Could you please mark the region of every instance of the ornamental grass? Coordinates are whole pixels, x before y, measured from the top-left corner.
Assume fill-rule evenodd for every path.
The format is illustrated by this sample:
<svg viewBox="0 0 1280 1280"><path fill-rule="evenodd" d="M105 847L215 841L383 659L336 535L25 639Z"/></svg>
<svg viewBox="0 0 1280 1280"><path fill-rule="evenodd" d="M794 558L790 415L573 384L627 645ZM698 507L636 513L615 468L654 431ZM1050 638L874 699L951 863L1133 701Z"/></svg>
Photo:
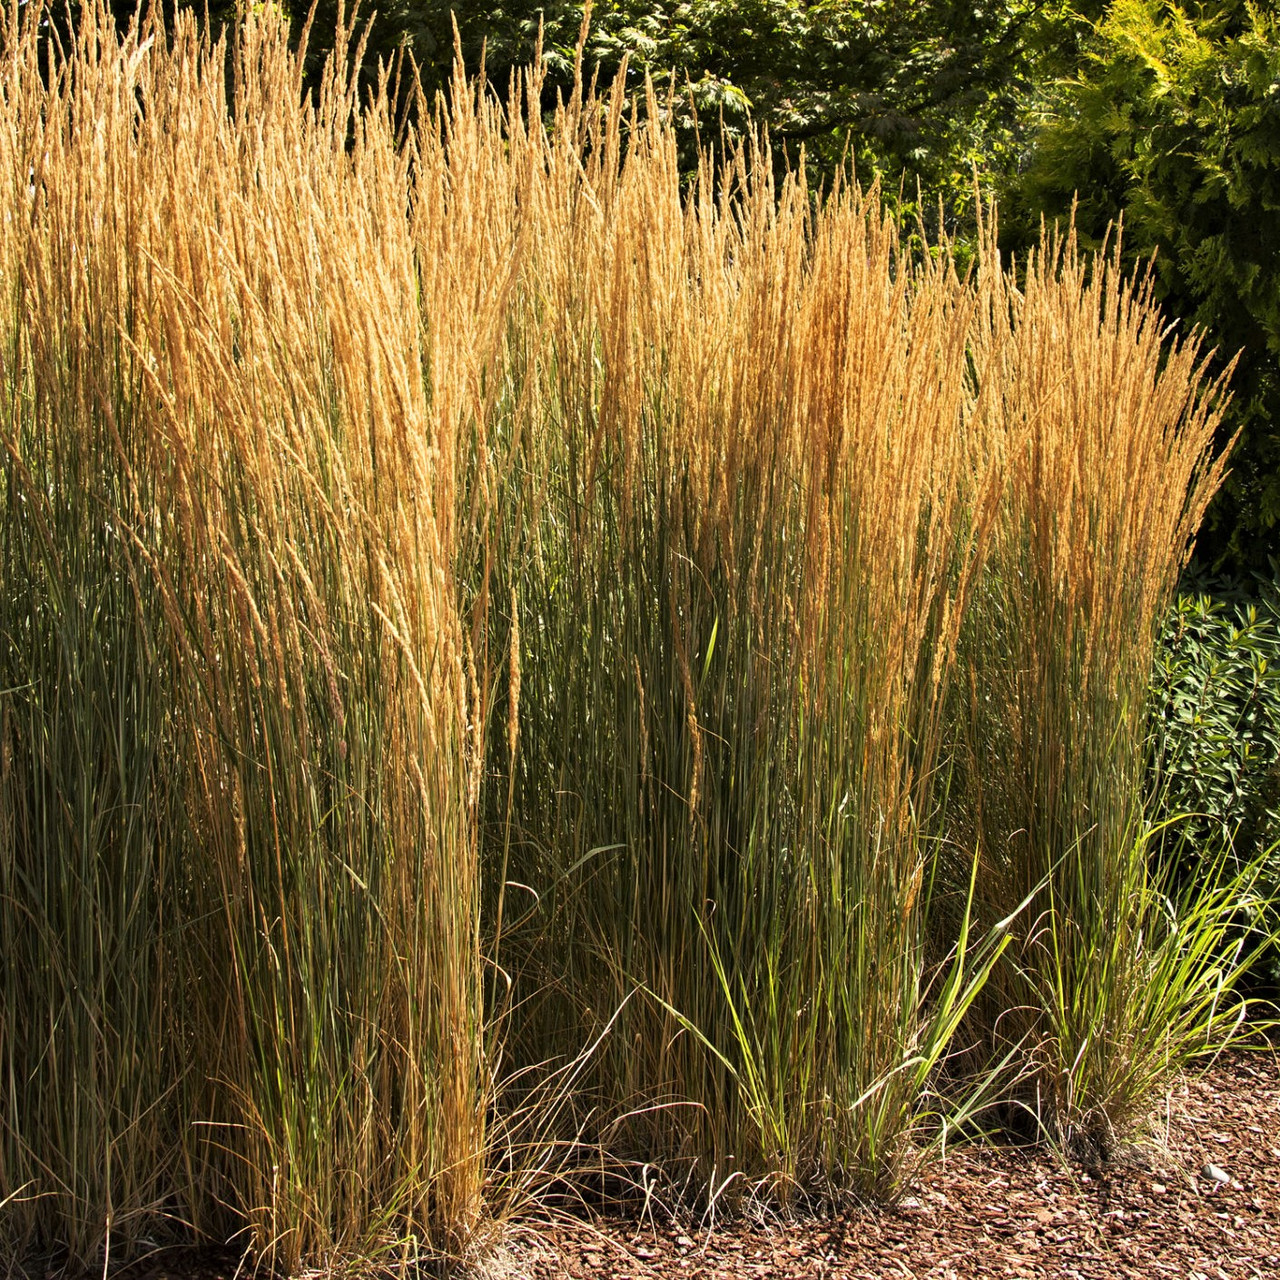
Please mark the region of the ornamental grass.
<svg viewBox="0 0 1280 1280"><path fill-rule="evenodd" d="M891 1197L981 1102L1033 1109L1046 1132L1108 1139L1139 1124L1174 1069L1224 1035L1241 962L1223 953L1247 883L1224 877L1174 903L1151 867L1143 805L1144 691L1164 605L1224 461L1211 447L1223 386L1207 383L1195 341L1170 339L1146 289L1054 238L1015 272L987 244L967 275L947 242L924 247L849 177L821 192L757 141L681 172L670 95L574 85L551 112L536 68L498 97L459 67L448 97L399 114L406 88L385 75L362 97L346 27L317 87L278 13L248 14L216 44L185 15L118 28L100 2L84 6L70 41L14 0L0 42L0 1061L0 1262L107 1270L167 1242L232 1241L275 1270L474 1256L504 1214L594 1176L711 1205Z"/></svg>

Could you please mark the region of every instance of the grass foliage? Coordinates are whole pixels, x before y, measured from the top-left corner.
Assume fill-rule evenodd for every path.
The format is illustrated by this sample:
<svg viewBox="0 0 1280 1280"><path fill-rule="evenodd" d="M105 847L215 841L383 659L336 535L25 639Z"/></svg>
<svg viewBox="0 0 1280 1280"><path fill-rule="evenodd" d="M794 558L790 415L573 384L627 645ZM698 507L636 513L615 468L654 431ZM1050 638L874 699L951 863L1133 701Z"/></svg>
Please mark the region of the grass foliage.
<svg viewBox="0 0 1280 1280"><path fill-rule="evenodd" d="M158 1241L232 1237L282 1271L374 1251L390 1260L467 1253L501 1205L588 1165L706 1201L896 1193L917 1162L980 1098L1032 1103L1051 1133L1105 1142L1138 1124L1172 1071L1231 1032L1239 965L1224 948L1256 876L1219 874L1177 899L1151 864L1143 801L1148 680L1161 619L1222 460L1209 453L1223 387L1206 381L1195 342L1169 342L1146 289L1063 242L1006 271L989 236L979 270L960 277L947 244L909 250L872 190L810 191L800 168L779 180L764 143L681 175L667 101L583 88L544 117L536 72L498 103L458 71L450 98L398 126L390 86L359 102L343 39L315 96L277 18L247 16L226 45L147 21L118 38L105 10L86 6L72 46L57 47L31 6L11 5L0 53L0 935L0 1255L106 1268Z"/></svg>

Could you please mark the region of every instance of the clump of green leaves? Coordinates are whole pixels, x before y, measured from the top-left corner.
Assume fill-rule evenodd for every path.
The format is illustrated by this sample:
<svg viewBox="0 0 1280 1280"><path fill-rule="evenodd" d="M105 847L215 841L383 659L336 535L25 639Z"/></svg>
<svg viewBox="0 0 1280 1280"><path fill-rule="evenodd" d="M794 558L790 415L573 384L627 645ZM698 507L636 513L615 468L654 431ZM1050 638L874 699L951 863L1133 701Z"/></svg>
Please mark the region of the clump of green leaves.
<svg viewBox="0 0 1280 1280"><path fill-rule="evenodd" d="M1241 862L1250 862L1273 850L1264 879L1274 885L1280 878L1280 580L1258 580L1252 592L1237 583L1199 578L1190 580L1177 597L1166 620L1153 676L1150 745L1153 813L1160 819L1175 820L1164 840L1166 856L1177 860L1185 877L1197 876L1202 862L1228 847ZM1270 978L1280 977L1280 957L1273 953L1265 965Z"/></svg>

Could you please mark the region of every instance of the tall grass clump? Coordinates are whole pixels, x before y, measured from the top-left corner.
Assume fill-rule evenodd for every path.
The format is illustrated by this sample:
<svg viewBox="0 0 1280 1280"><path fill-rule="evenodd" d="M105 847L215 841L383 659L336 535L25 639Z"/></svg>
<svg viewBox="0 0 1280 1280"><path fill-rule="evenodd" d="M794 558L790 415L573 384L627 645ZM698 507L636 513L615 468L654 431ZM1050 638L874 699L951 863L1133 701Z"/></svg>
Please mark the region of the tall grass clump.
<svg viewBox="0 0 1280 1280"><path fill-rule="evenodd" d="M0 364L3 401L0 507L0 961L0 1254L9 1259L33 1245L55 1244L80 1259L152 1228L180 1180L178 1091L184 1068L168 1012L182 985L175 961L181 856L168 837L181 809L170 728L177 669L162 634L159 589L147 567L148 521L164 483L135 408L147 373L132 345L139 224L109 194L128 146L127 81L112 66L95 76L83 48L73 54L85 68L76 96L81 127L72 127L66 72L43 91L31 18L20 30L16 8L8 12L0 113L0 271L4 296Z"/></svg>
<svg viewBox="0 0 1280 1280"><path fill-rule="evenodd" d="M707 159L683 198L674 140L652 91L645 110L573 98L532 142L529 253L513 295L513 343L494 446L507 461L494 538L493 598L510 661L494 695L486 844L500 999L511 1002L505 1055L514 1077L572 1086L556 1136L588 1139L638 1171L648 1164L712 1197L758 1190L892 1192L903 1176L931 1071L967 996L972 957L957 957L932 991L925 965L922 880L940 805L941 716L960 618L994 518L994 484L966 432L968 343L976 302L947 255L913 265L876 197L845 186L818 203L798 173L774 187L767 152L741 152L718 169Z"/></svg>
<svg viewBox="0 0 1280 1280"><path fill-rule="evenodd" d="M965 623L958 831L981 850L984 911L996 917L1030 897L1021 944L1006 951L981 1001L989 1044L1015 1047L1027 1077L1018 1095L1057 1138L1104 1153L1144 1115L1169 1073L1215 1037L1234 1010L1225 996L1235 971L1221 953L1241 885L1212 876L1179 901L1153 858L1144 806L1147 689L1163 618L1199 520L1223 473L1223 458L1212 451L1223 387L1207 381L1197 339L1169 339L1147 283L1124 278L1116 256L1085 257L1071 236L1049 235L1025 265L1020 286L989 259L976 349L984 353L982 403L987 435L1004 471L1004 492L987 567Z"/></svg>
<svg viewBox="0 0 1280 1280"><path fill-rule="evenodd" d="M230 60L183 19L171 38L151 23L118 40L108 12L89 6L65 54L40 41L37 16L11 8L3 55L5 379L3 798L0 905L9 924L0 1024L5 1091L0 1123L4 1247L100 1264L144 1235L236 1237L282 1268L360 1247L461 1248L479 1219L483 1114L473 752L463 630L453 575L455 403L430 395L419 315L446 301L422 297L407 213L411 152L397 147L385 97L359 111L341 47L311 105L282 21L245 20Z"/></svg>

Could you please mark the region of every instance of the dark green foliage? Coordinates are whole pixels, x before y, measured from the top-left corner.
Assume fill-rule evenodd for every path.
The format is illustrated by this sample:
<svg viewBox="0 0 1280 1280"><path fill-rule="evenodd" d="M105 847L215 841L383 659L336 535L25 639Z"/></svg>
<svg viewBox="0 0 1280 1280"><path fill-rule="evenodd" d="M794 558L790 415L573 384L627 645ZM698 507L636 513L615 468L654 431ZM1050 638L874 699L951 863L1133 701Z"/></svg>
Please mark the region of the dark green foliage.
<svg viewBox="0 0 1280 1280"><path fill-rule="evenodd" d="M890 193L901 185L910 208L919 183L930 218L940 197L953 225L967 225L974 173L1008 172L1025 149L1027 122L1046 78L1073 67L1101 0L996 0L922 0L907 5L874 0L599 0L593 5L582 61L585 75L610 84L625 58L633 90L650 75L663 91L674 84L687 167L696 164L696 135L737 139L766 126L776 144L779 162L804 148L812 171L829 178L844 160L851 157L863 182L880 175ZM513 70L533 61L541 40L545 108L571 87L585 13L582 0L509 0L494 6L467 0L379 0L355 5L344 1L281 0L297 38L311 15L308 66L316 81L341 18L365 38L362 76L367 87L376 84L378 63L394 65L401 50L412 55L429 99L449 85L457 45L472 71L484 64L490 84L504 94ZM175 6L206 10L215 29L235 17L235 0L155 0L170 19ZM123 31L140 0L110 0L110 7Z"/></svg>
<svg viewBox="0 0 1280 1280"><path fill-rule="evenodd" d="M661 74L674 67L681 81L688 80L699 111L714 128L721 113L728 124L742 128L749 120L768 125L775 139L794 150L803 144L819 169L830 170L848 150L864 177L883 172L889 186L920 180L933 198L942 192L967 198L973 165L999 165L1012 146L1017 100L1026 96L1044 29L1066 6L1041 0L1010 0L978 5L946 0L907 5L860 2L807 3L803 0L752 0L744 5L702 0L677 5L654 0L602 5L588 52L608 67L625 52L642 68Z"/></svg>
<svg viewBox="0 0 1280 1280"><path fill-rule="evenodd" d="M875 174L913 198L918 181L933 203L941 196L952 211L970 202L973 172L1008 169L1023 146L1026 110L1044 68L1072 63L1084 21L1066 0L995 0L977 4L946 0L897 5L879 0L682 0L603 0L593 5L583 60L585 72L609 84L625 57L634 89L649 75L664 89L674 81L689 163L697 155L692 134L740 136L766 125L781 155L805 149L812 168L829 176L844 158L851 155L864 182ZM401 46L412 52L429 95L446 86L453 69L454 19L467 66L477 68L483 55L489 81L504 92L512 70L533 59L541 30L547 107L572 84L584 5L563 0L511 0L495 6L457 0L391 0L379 4L366 51L366 79L372 82L376 58L390 59ZM338 17L338 0L318 0L311 44L317 69ZM297 30L308 13L308 0L286 2Z"/></svg>
<svg viewBox="0 0 1280 1280"><path fill-rule="evenodd" d="M1172 821L1164 845L1190 876L1228 844L1242 863L1271 848L1271 885L1280 882L1280 580L1273 560L1273 581L1260 580L1248 594L1238 584L1203 579L1191 582L1177 598L1167 619L1153 677L1151 750L1154 818ZM1271 978L1280 977L1280 955L1272 951L1265 964Z"/></svg>
<svg viewBox="0 0 1280 1280"><path fill-rule="evenodd" d="M1235 587L1203 583L1179 595L1166 623L1154 680L1157 777L1165 812L1190 814L1185 831L1192 848L1201 848L1230 839L1244 856L1280 838L1280 586L1267 587L1260 600L1249 600Z"/></svg>
<svg viewBox="0 0 1280 1280"><path fill-rule="evenodd" d="M1201 325L1218 349L1218 364L1241 352L1233 383L1235 402L1224 426L1224 437L1241 432L1228 483L1209 515L1200 539L1200 557L1219 566L1262 568L1280 538L1280 17L1274 6L1237 0L1115 0L1100 25L1075 78L1061 85L1027 171L1019 181L1020 216L1008 217L1014 203L1005 201L1008 240L1035 236L1040 215L1066 217L1076 201L1076 224L1086 242L1099 243L1112 220L1123 216L1125 255L1130 264L1156 256L1156 294L1184 329Z"/></svg>

